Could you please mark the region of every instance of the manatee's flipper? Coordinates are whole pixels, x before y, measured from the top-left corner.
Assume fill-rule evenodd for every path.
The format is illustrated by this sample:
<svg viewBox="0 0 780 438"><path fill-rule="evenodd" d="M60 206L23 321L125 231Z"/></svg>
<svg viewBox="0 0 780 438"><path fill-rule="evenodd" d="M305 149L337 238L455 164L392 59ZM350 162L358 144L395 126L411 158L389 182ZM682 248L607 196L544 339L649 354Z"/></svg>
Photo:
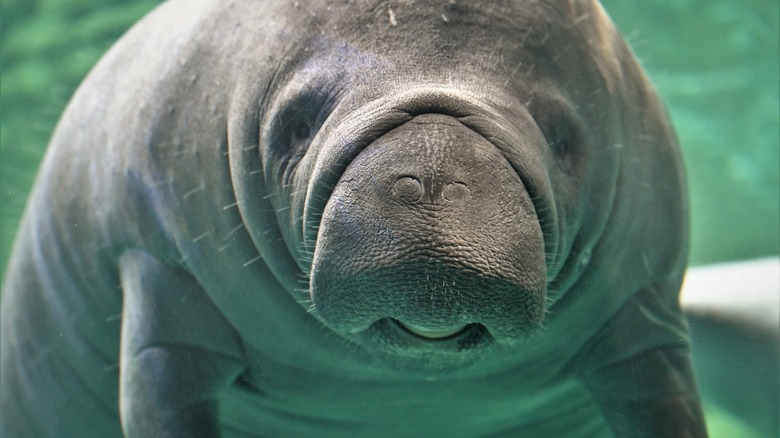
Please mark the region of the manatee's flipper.
<svg viewBox="0 0 780 438"><path fill-rule="evenodd" d="M598 334L576 362L585 385L601 409L615 437L647 438L656 437L681 438L698 438L707 436L704 419L689 358L689 339L686 322L676 298L677 283L673 281L645 288L633 296Z"/></svg>
<svg viewBox="0 0 780 438"><path fill-rule="evenodd" d="M702 411L696 392L687 349L677 348L657 348L640 354L629 359L603 369L589 377L588 384L591 393L602 409L606 420L612 429L616 437L638 437L698 438L707 436Z"/></svg>
<svg viewBox="0 0 780 438"><path fill-rule="evenodd" d="M237 335L195 280L184 271L167 265L143 252L134 250L123 255L121 261L121 273L124 298L123 321L121 337L120 409L123 430L128 437L211 437L220 435L217 400L218 393L229 385L243 370L241 344Z"/></svg>

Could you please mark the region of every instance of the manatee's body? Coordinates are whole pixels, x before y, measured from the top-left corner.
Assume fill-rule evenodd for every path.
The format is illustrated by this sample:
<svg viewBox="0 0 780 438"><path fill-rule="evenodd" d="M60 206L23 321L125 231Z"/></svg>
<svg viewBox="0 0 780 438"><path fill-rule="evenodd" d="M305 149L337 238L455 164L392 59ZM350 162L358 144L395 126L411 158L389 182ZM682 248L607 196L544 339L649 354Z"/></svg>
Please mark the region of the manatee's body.
<svg viewBox="0 0 780 438"><path fill-rule="evenodd" d="M674 136L653 90L602 9L592 1L505 2L274 2L173 1L162 6L130 31L93 71L72 100L55 133L28 206L2 292L2 432L7 436L185 436L324 436L601 436L611 428L618 436L701 436L705 434L688 362L686 326L676 299L687 254L687 210L681 165Z"/></svg>

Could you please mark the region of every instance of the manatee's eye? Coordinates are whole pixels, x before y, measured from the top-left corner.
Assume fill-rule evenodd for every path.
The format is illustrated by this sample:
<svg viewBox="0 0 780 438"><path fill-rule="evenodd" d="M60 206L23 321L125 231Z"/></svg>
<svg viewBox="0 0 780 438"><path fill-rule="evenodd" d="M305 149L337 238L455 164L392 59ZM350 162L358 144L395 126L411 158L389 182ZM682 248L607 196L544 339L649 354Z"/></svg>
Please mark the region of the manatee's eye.
<svg viewBox="0 0 780 438"><path fill-rule="evenodd" d="M577 158L582 150L582 145L584 138L580 119L570 114L562 109L553 108L540 114L535 114L534 117L559 165L563 170L568 171L575 167Z"/></svg>
<svg viewBox="0 0 780 438"><path fill-rule="evenodd" d="M573 125L572 121L565 117L559 115L547 121L544 131L548 144L553 152L558 156L563 156L572 149L576 129Z"/></svg>
<svg viewBox="0 0 780 438"><path fill-rule="evenodd" d="M290 140L290 145L299 145L308 142L310 139L311 129L309 124L304 122L300 122L291 129Z"/></svg>
<svg viewBox="0 0 780 438"><path fill-rule="evenodd" d="M283 90L281 94L275 97L270 105L270 110L266 117L268 121L263 130L261 142L268 175L272 175L283 184L290 183L300 164L305 158L313 140L332 109L330 95L325 87L315 84L294 82L292 88Z"/></svg>
<svg viewBox="0 0 780 438"><path fill-rule="evenodd" d="M300 159L307 149L311 140L313 130L313 126L317 121L317 116L320 109L306 104L306 102L300 102L299 104L293 105L284 110L277 121L276 131L273 139L274 149L288 160L296 161Z"/></svg>

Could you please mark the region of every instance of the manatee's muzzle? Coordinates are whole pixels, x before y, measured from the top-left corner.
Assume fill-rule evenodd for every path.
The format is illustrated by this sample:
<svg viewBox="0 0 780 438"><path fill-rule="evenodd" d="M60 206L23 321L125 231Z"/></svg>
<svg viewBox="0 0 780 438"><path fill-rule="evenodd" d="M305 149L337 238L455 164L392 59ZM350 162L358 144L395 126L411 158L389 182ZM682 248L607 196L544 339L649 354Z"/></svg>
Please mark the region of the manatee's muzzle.
<svg viewBox="0 0 780 438"><path fill-rule="evenodd" d="M323 210L314 250L310 286L315 312L331 328L345 334L359 332L382 320L394 320L408 335L431 341L453 338L475 326L482 326L499 342L517 342L538 326L543 318L546 292L544 245L540 225L530 196L521 179L498 149L484 137L459 122L457 118L440 114L422 114L381 136L360 152L341 175Z"/></svg>

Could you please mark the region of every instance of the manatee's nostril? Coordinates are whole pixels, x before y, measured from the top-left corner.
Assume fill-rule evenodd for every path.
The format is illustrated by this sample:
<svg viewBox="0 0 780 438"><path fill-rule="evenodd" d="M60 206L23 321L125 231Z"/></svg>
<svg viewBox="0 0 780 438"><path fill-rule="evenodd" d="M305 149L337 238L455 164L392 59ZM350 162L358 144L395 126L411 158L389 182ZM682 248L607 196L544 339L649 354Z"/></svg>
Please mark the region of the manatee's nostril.
<svg viewBox="0 0 780 438"><path fill-rule="evenodd" d="M459 182L455 182L446 185L443 190L443 195L446 200L453 201L461 201L469 196L470 190L465 184Z"/></svg>
<svg viewBox="0 0 780 438"><path fill-rule="evenodd" d="M401 201L407 203L411 203L419 201L422 197L423 191L422 185L418 179L408 176L403 176L398 178L393 187L393 194Z"/></svg>

